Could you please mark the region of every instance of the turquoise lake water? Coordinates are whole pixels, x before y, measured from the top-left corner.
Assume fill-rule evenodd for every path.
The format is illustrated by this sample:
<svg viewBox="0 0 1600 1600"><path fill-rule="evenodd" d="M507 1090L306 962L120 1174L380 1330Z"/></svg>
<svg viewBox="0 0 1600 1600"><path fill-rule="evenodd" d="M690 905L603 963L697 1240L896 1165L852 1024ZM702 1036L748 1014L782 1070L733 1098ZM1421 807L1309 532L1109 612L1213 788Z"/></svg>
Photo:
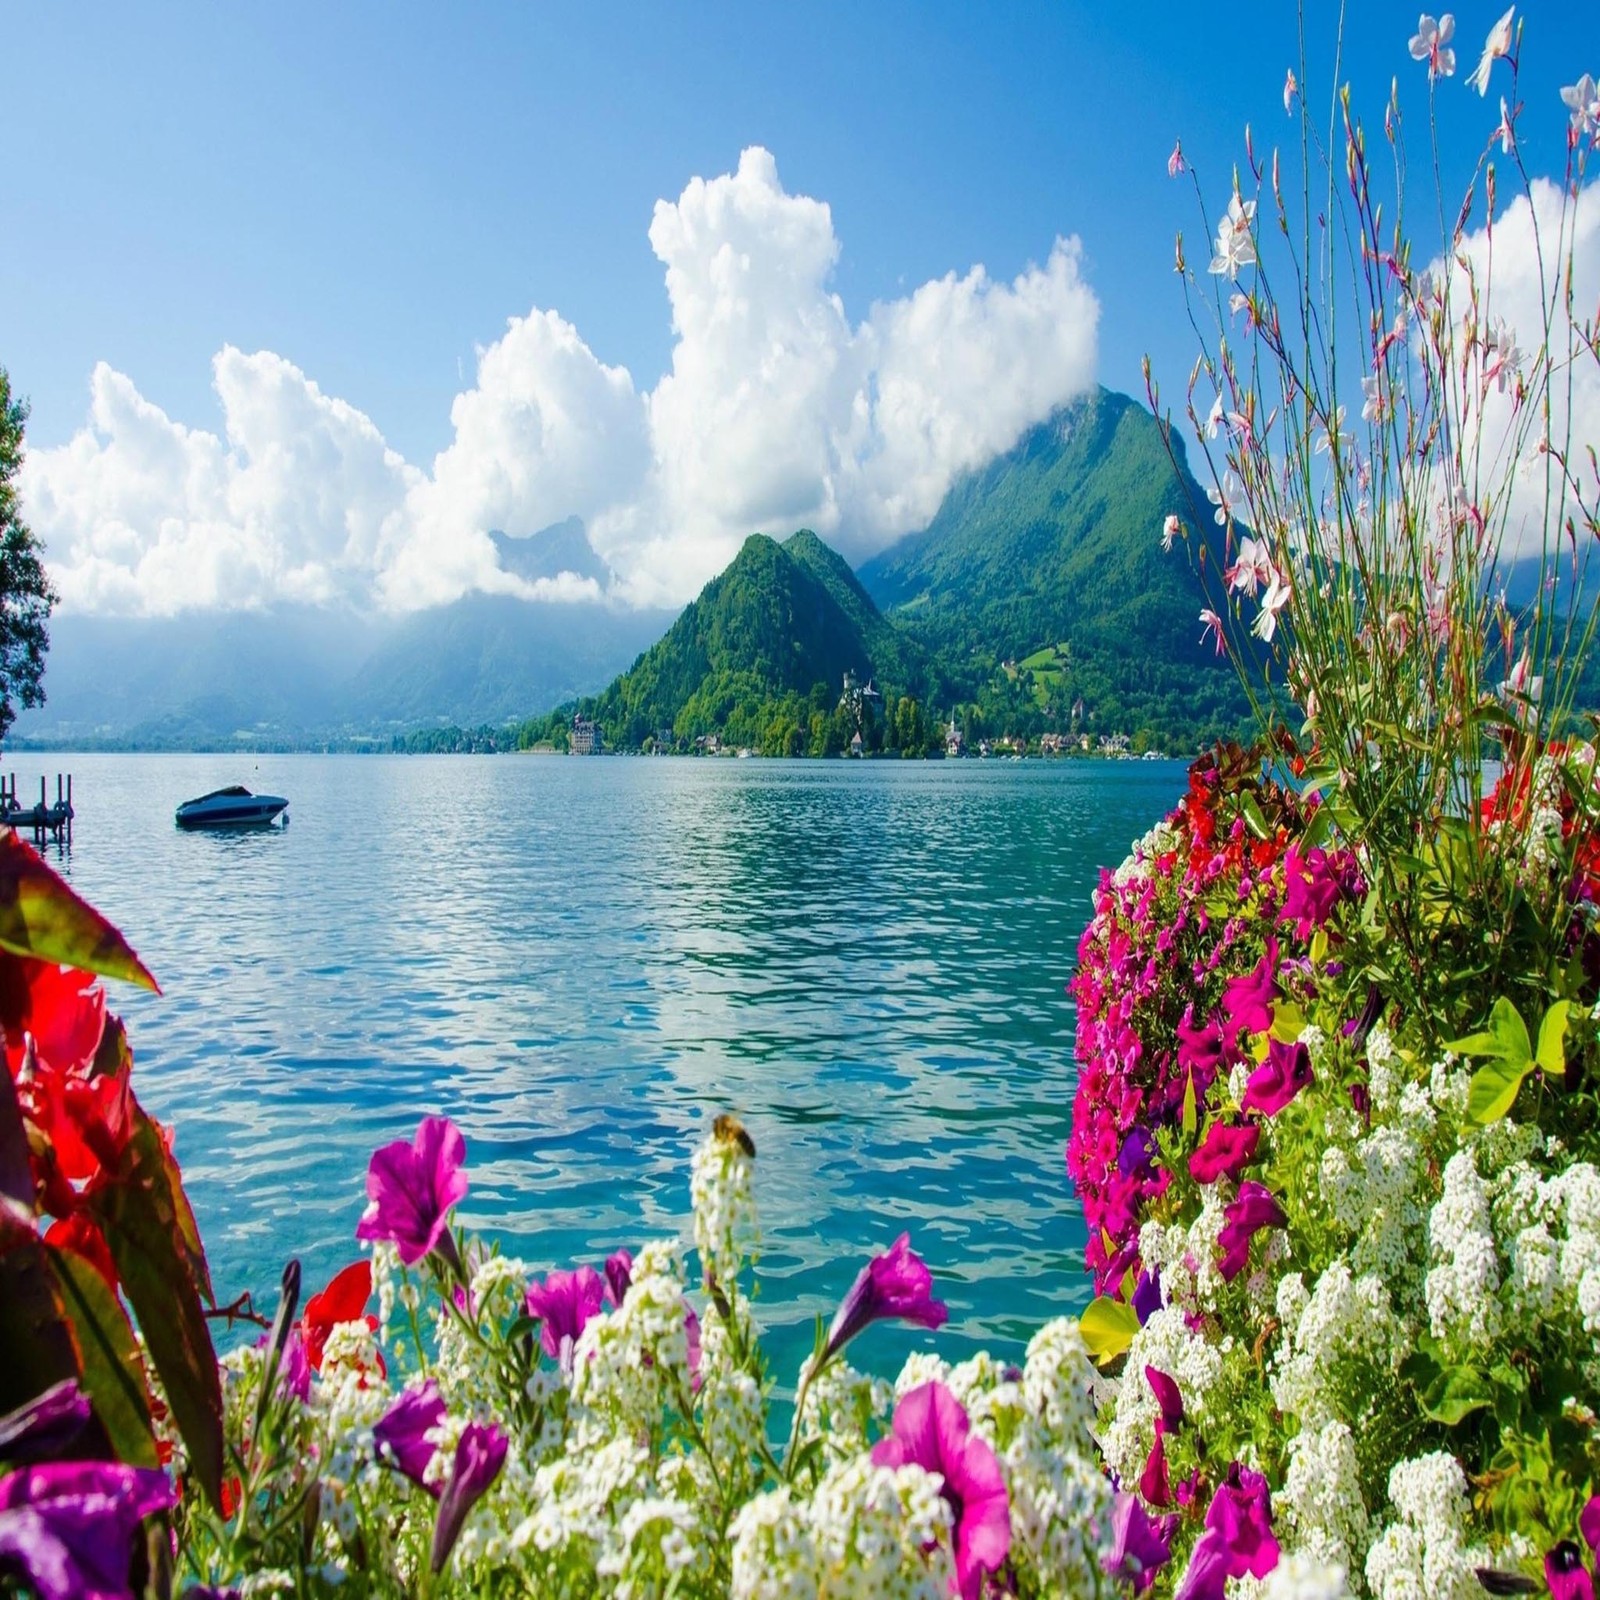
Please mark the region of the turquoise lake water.
<svg viewBox="0 0 1600 1600"><path fill-rule="evenodd" d="M136 1051L135 1088L156 1115L171 1122L221 1297L249 1288L269 1304L285 1258L299 1254L311 1289L352 1257L368 1153L438 1110L458 1120L469 1144L467 1219L541 1267L574 1264L687 1226L689 1153L717 1111L734 1110L755 1138L763 1238L759 1305L779 1374L791 1378L818 1312L828 1316L864 1259L908 1228L953 1315L940 1336L875 1329L857 1356L883 1371L930 1338L954 1359L980 1345L1015 1355L1041 1320L1086 1304L1081 1218L1063 1171L1074 1079L1069 979L1098 866L1113 864L1182 791L1180 763L816 763L496 757L20 756L14 762L24 795L46 767L73 771L78 818L71 852L51 860L127 934L165 988L159 999L113 984ZM291 798L287 830L233 835L180 834L171 819L179 800L235 781Z"/></svg>

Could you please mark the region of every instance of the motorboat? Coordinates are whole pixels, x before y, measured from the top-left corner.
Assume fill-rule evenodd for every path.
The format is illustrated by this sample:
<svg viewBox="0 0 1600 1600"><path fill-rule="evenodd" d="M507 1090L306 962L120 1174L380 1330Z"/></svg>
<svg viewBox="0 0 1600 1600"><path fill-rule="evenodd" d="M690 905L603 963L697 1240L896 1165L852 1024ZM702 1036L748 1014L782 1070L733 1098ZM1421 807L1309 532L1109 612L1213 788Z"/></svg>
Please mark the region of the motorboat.
<svg viewBox="0 0 1600 1600"><path fill-rule="evenodd" d="M289 801L282 797L254 794L244 786L229 786L185 802L177 808L175 819L178 827L188 829L262 826L271 824L287 808Z"/></svg>

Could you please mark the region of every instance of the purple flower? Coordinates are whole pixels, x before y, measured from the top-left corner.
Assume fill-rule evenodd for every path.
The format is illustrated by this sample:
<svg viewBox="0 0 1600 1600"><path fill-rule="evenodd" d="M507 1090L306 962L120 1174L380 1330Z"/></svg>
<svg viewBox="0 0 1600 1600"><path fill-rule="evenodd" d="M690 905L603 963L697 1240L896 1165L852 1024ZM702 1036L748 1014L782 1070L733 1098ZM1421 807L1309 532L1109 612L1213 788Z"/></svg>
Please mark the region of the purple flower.
<svg viewBox="0 0 1600 1600"><path fill-rule="evenodd" d="M276 1391L279 1396L291 1395L304 1405L309 1399L313 1372L300 1326L295 1324L288 1327L279 1359ZM269 1344L269 1334L263 1333L255 1342L255 1349L267 1350Z"/></svg>
<svg viewBox="0 0 1600 1600"><path fill-rule="evenodd" d="M1263 1185L1246 1179L1240 1186L1236 1198L1225 1207L1224 1224L1218 1235L1222 1253L1218 1266L1225 1280L1232 1281L1247 1265L1250 1243L1255 1233L1263 1228L1284 1226L1286 1216L1275 1197Z"/></svg>
<svg viewBox="0 0 1600 1600"><path fill-rule="evenodd" d="M90 1418L92 1404L70 1377L52 1386L18 1409L0 1417L0 1459L18 1464L56 1457L74 1441Z"/></svg>
<svg viewBox="0 0 1600 1600"><path fill-rule="evenodd" d="M604 1275L606 1283L606 1295L613 1307L620 1307L631 1284L633 1259L630 1252L625 1249L620 1249L606 1258L604 1265Z"/></svg>
<svg viewBox="0 0 1600 1600"><path fill-rule="evenodd" d="M1176 1431L1184 1421L1184 1406L1178 1384L1170 1375L1146 1363L1144 1371L1147 1380L1159 1406L1161 1425L1166 1432Z"/></svg>
<svg viewBox="0 0 1600 1600"><path fill-rule="evenodd" d="M582 1266L572 1271L551 1271L541 1284L530 1286L525 1296L529 1315L541 1321L541 1346L547 1356L560 1362L565 1371L571 1366L571 1351L588 1320L601 1311L606 1284L592 1267Z"/></svg>
<svg viewBox="0 0 1600 1600"><path fill-rule="evenodd" d="M1292 1101L1300 1091L1314 1081L1308 1048L1300 1042L1291 1045L1272 1039L1266 1061L1250 1074L1240 1103L1243 1111L1258 1111L1269 1117L1274 1116Z"/></svg>
<svg viewBox="0 0 1600 1600"><path fill-rule="evenodd" d="M424 1474L435 1452L435 1446L426 1439L427 1432L437 1427L444 1419L446 1408L435 1382L430 1378L420 1389L408 1389L391 1406L374 1428L374 1441L379 1459L399 1470L402 1474L437 1498L440 1492L439 1487L424 1482Z"/></svg>
<svg viewBox="0 0 1600 1600"><path fill-rule="evenodd" d="M1228 1049L1235 1049L1240 1032L1263 1033L1271 1028L1274 1003L1281 994L1274 975L1278 962L1278 947L1275 939L1269 939L1266 954L1249 974L1229 980L1225 987L1222 1005L1228 1016L1222 1031L1223 1042Z"/></svg>
<svg viewBox="0 0 1600 1600"><path fill-rule="evenodd" d="M1298 846L1291 846L1284 856L1286 894L1279 921L1293 921L1297 938L1305 940L1326 922L1343 894L1360 892L1360 879L1351 862L1336 860L1318 846L1302 854Z"/></svg>
<svg viewBox="0 0 1600 1600"><path fill-rule="evenodd" d="M1544 1558L1544 1568L1549 1592L1553 1600L1594 1600L1592 1580L1583 1562L1579 1548L1573 1541L1565 1540L1557 1544Z"/></svg>
<svg viewBox="0 0 1600 1600"><path fill-rule="evenodd" d="M1206 1532L1219 1538L1228 1554L1231 1577L1266 1577L1279 1562L1279 1545L1273 1533L1270 1497L1265 1476L1234 1461L1216 1491L1205 1517Z"/></svg>
<svg viewBox="0 0 1600 1600"><path fill-rule="evenodd" d="M962 1600L978 1600L985 1575L996 1571L1006 1559L1010 1545L1009 1501L999 1462L987 1442L970 1432L969 1417L953 1393L943 1383L934 1380L910 1390L897 1404L892 1419L892 1434L873 1446L872 1463L892 1468L913 1463L942 1477L941 1493L952 1511L956 1589Z"/></svg>
<svg viewBox="0 0 1600 1600"><path fill-rule="evenodd" d="M1102 1558L1102 1569L1114 1578L1132 1581L1134 1594L1141 1594L1152 1586L1157 1571L1170 1560L1170 1542L1177 1519L1173 1516L1151 1519L1137 1496L1120 1491L1115 1498L1111 1522L1113 1538L1110 1551Z"/></svg>
<svg viewBox="0 0 1600 1600"><path fill-rule="evenodd" d="M1157 1155L1157 1143L1153 1134L1143 1126L1135 1126L1125 1138L1119 1151L1117 1164L1119 1173L1126 1178L1142 1177L1148 1173Z"/></svg>
<svg viewBox="0 0 1600 1600"><path fill-rule="evenodd" d="M1215 1020L1202 1027L1189 1022L1187 1015L1177 1026L1178 1047L1177 1059L1180 1066L1195 1074L1197 1094L1212 1082L1220 1069L1224 1054L1222 1030Z"/></svg>
<svg viewBox="0 0 1600 1600"><path fill-rule="evenodd" d="M414 1265L439 1248L446 1235L448 1211L464 1197L469 1185L462 1168L465 1151L463 1136L453 1123L442 1117L424 1117L411 1145L399 1140L374 1152L370 1160L366 1188L370 1202L355 1231L358 1240L395 1242L404 1265Z"/></svg>
<svg viewBox="0 0 1600 1600"><path fill-rule="evenodd" d="M1218 1120L1210 1124L1202 1141L1189 1159L1190 1176L1198 1183L1206 1184L1213 1183L1223 1176L1235 1179L1254 1157L1259 1139L1259 1127L1253 1124L1233 1124Z"/></svg>
<svg viewBox="0 0 1600 1600"><path fill-rule="evenodd" d="M685 1331L687 1350L687 1360L692 1392L698 1393L702 1385L701 1364L701 1324L692 1307L685 1310Z"/></svg>
<svg viewBox="0 0 1600 1600"><path fill-rule="evenodd" d="M1198 1540L1192 1552L1189 1565L1174 1595L1174 1600L1226 1600L1226 1581L1231 1574L1228 1553L1220 1538L1208 1532Z"/></svg>
<svg viewBox="0 0 1600 1600"><path fill-rule="evenodd" d="M948 1307L931 1297L932 1277L925 1263L909 1247L909 1233L902 1233L888 1252L875 1256L860 1272L838 1310L830 1328L823 1360L828 1360L871 1323L881 1319L898 1317L935 1331L948 1320Z"/></svg>
<svg viewBox="0 0 1600 1600"><path fill-rule="evenodd" d="M164 1472L105 1462L66 1462L30 1466L0 1479L0 1568L19 1570L41 1600L132 1600L130 1577L136 1537L144 1517L171 1507L176 1499Z"/></svg>
<svg viewBox="0 0 1600 1600"><path fill-rule="evenodd" d="M1142 1327L1153 1313L1161 1307L1163 1300L1159 1272L1141 1271L1137 1278L1131 1299L1131 1303Z"/></svg>
<svg viewBox="0 0 1600 1600"><path fill-rule="evenodd" d="M508 1446L506 1437L495 1424L470 1423L464 1430L457 1447L450 1477L440 1499L432 1544L431 1563L435 1575L442 1570L472 1509L493 1484L503 1465Z"/></svg>
<svg viewBox="0 0 1600 1600"><path fill-rule="evenodd" d="M1590 1498L1579 1517L1579 1526L1581 1534L1592 1550L1600 1555L1600 1494Z"/></svg>

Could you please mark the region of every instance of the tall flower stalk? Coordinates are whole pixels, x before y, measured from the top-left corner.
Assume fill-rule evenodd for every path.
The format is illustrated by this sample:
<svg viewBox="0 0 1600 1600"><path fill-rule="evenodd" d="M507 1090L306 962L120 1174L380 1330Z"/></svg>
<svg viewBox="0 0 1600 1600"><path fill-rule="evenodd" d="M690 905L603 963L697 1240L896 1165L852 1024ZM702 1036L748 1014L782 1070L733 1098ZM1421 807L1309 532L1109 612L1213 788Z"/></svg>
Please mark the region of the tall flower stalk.
<svg viewBox="0 0 1600 1600"><path fill-rule="evenodd" d="M1596 625L1588 558L1600 530L1600 474L1579 411L1600 375L1587 167L1596 141L1576 85L1560 182L1531 174L1519 143L1521 28L1507 14L1491 30L1471 86L1504 88L1498 126L1485 113L1485 146L1460 203L1446 204L1432 113L1435 97L1457 91L1451 18L1426 18L1409 45L1430 102L1430 222L1414 225L1399 79L1383 110L1381 135L1369 135L1347 87L1330 95L1323 127L1310 108L1305 41L1286 103L1299 135L1294 153L1262 152L1247 131L1244 164L1235 174L1206 272L1184 267L1186 295L1201 347L1181 408L1211 477L1211 506L1196 514L1221 527L1226 555L1220 565L1194 540L1209 603L1200 620L1224 637L1264 724L1291 724L1295 767L1327 803L1326 823L1359 849L1392 939L1377 979L1410 1006L1445 1002L1430 1013L1447 1032L1482 989L1500 984L1513 943L1531 938L1555 961L1567 931L1561 897L1530 903L1517 842L1482 804L1495 767L1530 772L1544 744L1575 729L1582 671ZM1147 370L1150 399L1174 440L1174 421ZM1204 213L1206 186L1189 168Z"/></svg>

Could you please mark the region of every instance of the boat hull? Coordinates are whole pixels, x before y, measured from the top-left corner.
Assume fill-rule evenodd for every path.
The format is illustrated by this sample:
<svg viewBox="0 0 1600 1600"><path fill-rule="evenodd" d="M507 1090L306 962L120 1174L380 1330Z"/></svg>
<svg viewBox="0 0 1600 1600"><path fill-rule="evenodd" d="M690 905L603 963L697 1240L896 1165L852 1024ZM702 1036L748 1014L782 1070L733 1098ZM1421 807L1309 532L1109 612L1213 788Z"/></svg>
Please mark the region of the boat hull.
<svg viewBox="0 0 1600 1600"><path fill-rule="evenodd" d="M287 808L289 801L275 797L255 796L249 799L223 803L191 803L179 807L175 819L177 827L189 831L207 829L234 829L271 826Z"/></svg>

